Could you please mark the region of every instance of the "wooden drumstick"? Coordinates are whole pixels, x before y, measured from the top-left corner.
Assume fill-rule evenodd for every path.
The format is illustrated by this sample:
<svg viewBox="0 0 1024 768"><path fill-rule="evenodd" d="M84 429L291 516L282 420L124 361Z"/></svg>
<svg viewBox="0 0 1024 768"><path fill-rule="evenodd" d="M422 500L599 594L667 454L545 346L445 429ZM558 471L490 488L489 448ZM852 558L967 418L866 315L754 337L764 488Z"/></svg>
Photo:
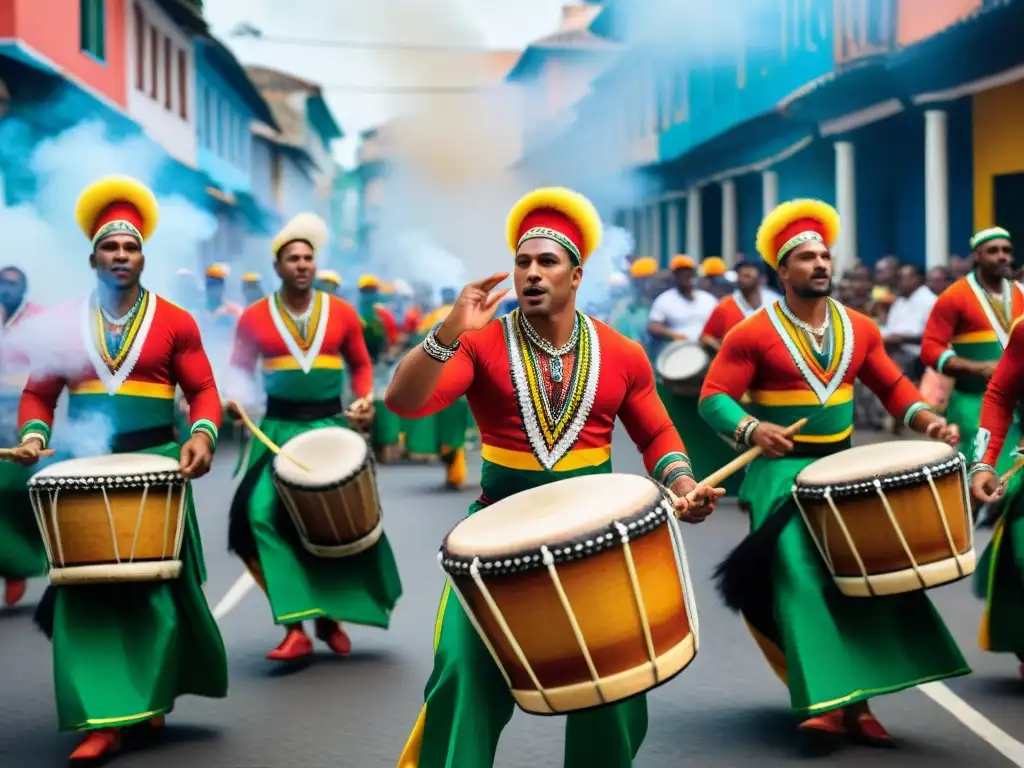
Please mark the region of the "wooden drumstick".
<svg viewBox="0 0 1024 768"><path fill-rule="evenodd" d="M303 470L309 472L309 468L288 454L283 452L273 441L254 424L242 406L236 401L232 400L227 403L228 410L238 416L249 431L275 455L282 456Z"/></svg>
<svg viewBox="0 0 1024 768"><path fill-rule="evenodd" d="M761 447L757 446L751 448L702 480L697 484L716 487L735 473L750 463L764 452ZM802 418L784 430L784 434L788 437L793 435L807 424L808 418ZM686 495L686 499L691 502L695 500L695 491L691 491Z"/></svg>
<svg viewBox="0 0 1024 768"><path fill-rule="evenodd" d="M1018 458L1013 466L1001 476L999 486L1002 487L1019 471L1024 467L1024 455Z"/></svg>
<svg viewBox="0 0 1024 768"><path fill-rule="evenodd" d="M0 451L0 461L11 461L14 454L17 449L15 448L2 448ZM39 452L39 457L45 457L55 455L55 449L44 449Z"/></svg>

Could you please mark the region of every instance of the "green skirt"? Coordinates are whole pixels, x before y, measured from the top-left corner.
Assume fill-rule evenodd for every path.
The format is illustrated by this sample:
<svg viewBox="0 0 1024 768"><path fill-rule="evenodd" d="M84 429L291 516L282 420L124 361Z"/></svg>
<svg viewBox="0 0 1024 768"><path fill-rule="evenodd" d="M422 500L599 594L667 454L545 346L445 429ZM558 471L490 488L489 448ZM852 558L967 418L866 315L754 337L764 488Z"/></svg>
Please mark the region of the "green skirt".
<svg viewBox="0 0 1024 768"><path fill-rule="evenodd" d="M774 670L788 685L793 710L806 717L932 681L969 674L970 668L925 592L859 599L842 595L829 574L800 515L795 512L790 490L797 475L813 458L757 459L750 464L746 482L758 492L750 495L752 532L762 528L772 515L790 515L777 540L768 573L748 573L749 600L740 608L754 637Z"/></svg>
<svg viewBox="0 0 1024 768"><path fill-rule="evenodd" d="M981 557L974 575L974 592L987 601L979 634L979 645L984 650L1015 653L1024 661L1024 476L1017 474L1011 480L1001 504L1002 515L997 522L990 542Z"/></svg>
<svg viewBox="0 0 1024 768"><path fill-rule="evenodd" d="M54 677L59 725L62 730L88 730L132 725L170 712L178 695L191 694L214 698L226 697L228 684L226 655L221 635L204 596L205 565L191 492L186 500L186 527L181 554L183 569L178 580L156 583L50 587L37 612L37 622L52 639ZM173 442L145 452L177 458L180 447Z"/></svg>
<svg viewBox="0 0 1024 768"><path fill-rule="evenodd" d="M696 479L700 481L738 456L735 448L717 435L701 417L698 411L699 397L681 397L672 393L663 383L659 381L657 391L672 421L684 443ZM744 473L735 473L719 486L725 488L729 496L738 496Z"/></svg>
<svg viewBox="0 0 1024 768"><path fill-rule="evenodd" d="M375 412L372 430L372 445L375 450L389 446L397 445L400 441L401 425L401 419L386 407L382 399L377 399L375 403Z"/></svg>
<svg viewBox="0 0 1024 768"><path fill-rule="evenodd" d="M398 569L387 536L383 534L377 544L355 556L340 558L318 558L307 552L301 544L294 525L281 503L272 479L270 451L260 442L251 439L241 457L236 477L237 486L231 509L228 547L247 563L258 562L264 578L274 621L278 624L291 624L320 617L385 628L389 625L391 613L402 592ZM338 416L303 422L264 419L261 430L276 444L283 445L291 438L313 429L346 425L343 417Z"/></svg>
<svg viewBox="0 0 1024 768"><path fill-rule="evenodd" d="M419 458L435 457L439 455L438 430L438 414L414 419L406 418L401 419L401 430L405 436L405 448L408 455Z"/></svg>
<svg viewBox="0 0 1024 768"><path fill-rule="evenodd" d="M24 579L45 575L49 566L46 553L25 486L32 470L10 462L1 462L0 467L0 579Z"/></svg>
<svg viewBox="0 0 1024 768"><path fill-rule="evenodd" d="M463 397L436 414L422 418L402 420L406 449L409 454L421 456L431 456L448 455L459 449L464 447L471 417L467 399Z"/></svg>
<svg viewBox="0 0 1024 768"><path fill-rule="evenodd" d="M981 456L975 456L975 442L980 422L983 395L966 393L955 390L951 393L945 419L959 427L961 435L959 450L965 457L969 465L981 459ZM1006 440L997 463L997 472L1002 473L1009 469L1014 462L1012 455L1020 440L1021 433L1019 418L1015 415L1013 422L1006 436Z"/></svg>

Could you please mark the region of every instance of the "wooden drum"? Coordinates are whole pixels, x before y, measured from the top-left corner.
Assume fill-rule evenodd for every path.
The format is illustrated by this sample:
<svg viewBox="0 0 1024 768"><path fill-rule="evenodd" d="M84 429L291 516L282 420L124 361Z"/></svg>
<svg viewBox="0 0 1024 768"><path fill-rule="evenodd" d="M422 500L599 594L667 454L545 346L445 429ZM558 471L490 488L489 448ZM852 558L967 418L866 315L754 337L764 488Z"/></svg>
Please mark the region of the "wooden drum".
<svg viewBox="0 0 1024 768"><path fill-rule="evenodd" d="M328 427L310 431L294 437L282 446L282 454L275 457L273 464L273 479L286 508L298 531L301 542L308 552L322 558L338 558L356 555L377 543L383 532L381 510L375 479L375 467L370 448L365 438L355 431L340 427Z"/></svg>
<svg viewBox="0 0 1024 768"><path fill-rule="evenodd" d="M677 396L686 397L695 397L699 395L711 361L710 355L700 344L687 341L679 341L669 345L658 355L655 365L657 372L663 380L667 388Z"/></svg>
<svg viewBox="0 0 1024 768"><path fill-rule="evenodd" d="M659 485L647 478L619 473L571 478L516 494L466 518L448 534L438 558L463 606L504 677L518 706L531 714L561 714L614 703L656 687L682 671L694 659L698 644L698 621L684 547L670 502Z"/></svg>
<svg viewBox="0 0 1024 768"><path fill-rule="evenodd" d="M101 582L144 582L176 579L181 572L180 552L185 526L185 506L188 482L180 475L178 460L156 455L138 453L74 459L57 463L45 468L31 478L28 484L30 497L51 567L50 582L57 585L91 584Z"/></svg>
<svg viewBox="0 0 1024 768"><path fill-rule="evenodd" d="M974 572L976 564L965 458L946 444L930 441L892 441L852 448L821 459L806 467L797 477L792 493L819 551L841 592L852 597L883 596L926 589L959 580Z"/></svg>

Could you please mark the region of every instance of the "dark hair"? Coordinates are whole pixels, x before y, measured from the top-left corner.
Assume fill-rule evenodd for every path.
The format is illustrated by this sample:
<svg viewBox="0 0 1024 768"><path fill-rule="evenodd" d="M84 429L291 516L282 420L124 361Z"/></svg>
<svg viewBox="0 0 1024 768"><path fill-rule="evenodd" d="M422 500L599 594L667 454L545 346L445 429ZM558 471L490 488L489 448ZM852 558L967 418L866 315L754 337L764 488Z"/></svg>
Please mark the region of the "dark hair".
<svg viewBox="0 0 1024 768"><path fill-rule="evenodd" d="M25 272L18 267L12 265L0 268L0 274L13 272L19 276L22 285L27 285L27 276Z"/></svg>
<svg viewBox="0 0 1024 768"><path fill-rule="evenodd" d="M914 275L920 279L924 279L925 274L923 269L919 265L911 263L905 263L899 265L897 268L897 272L903 270L910 269L914 274Z"/></svg>

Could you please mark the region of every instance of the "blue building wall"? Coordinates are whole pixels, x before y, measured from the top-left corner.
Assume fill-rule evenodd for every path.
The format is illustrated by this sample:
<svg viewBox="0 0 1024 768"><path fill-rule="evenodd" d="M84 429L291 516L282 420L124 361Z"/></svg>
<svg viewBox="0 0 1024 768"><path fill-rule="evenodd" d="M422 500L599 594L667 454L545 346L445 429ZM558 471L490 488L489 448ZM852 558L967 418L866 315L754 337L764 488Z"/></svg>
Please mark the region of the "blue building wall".
<svg viewBox="0 0 1024 768"><path fill-rule="evenodd" d="M238 94L202 56L196 56L198 165L218 187L233 192L251 192L252 140L250 125L256 116Z"/></svg>
<svg viewBox="0 0 1024 768"><path fill-rule="evenodd" d="M966 98L944 106L947 111L948 180L950 192L949 219L949 240L951 254L966 255L969 251L969 240L974 230L973 206L974 198L973 114L971 98Z"/></svg>
<svg viewBox="0 0 1024 768"><path fill-rule="evenodd" d="M735 179L736 187L738 229L738 252L745 254L749 258L756 254L755 243L757 229L763 217L763 204L761 174L757 173L750 173Z"/></svg>
<svg viewBox="0 0 1024 768"><path fill-rule="evenodd" d="M771 4L761 4L743 16L745 47L728 55L695 61L688 55L679 56L675 77L686 86L671 89L670 103L660 105L675 112L679 100L688 98L690 120L672 125L659 136L659 157L663 162L675 159L701 144L770 110L780 101L801 87L833 70L833 0L780 0ZM798 22L809 7L811 18L803 23Z"/></svg>

